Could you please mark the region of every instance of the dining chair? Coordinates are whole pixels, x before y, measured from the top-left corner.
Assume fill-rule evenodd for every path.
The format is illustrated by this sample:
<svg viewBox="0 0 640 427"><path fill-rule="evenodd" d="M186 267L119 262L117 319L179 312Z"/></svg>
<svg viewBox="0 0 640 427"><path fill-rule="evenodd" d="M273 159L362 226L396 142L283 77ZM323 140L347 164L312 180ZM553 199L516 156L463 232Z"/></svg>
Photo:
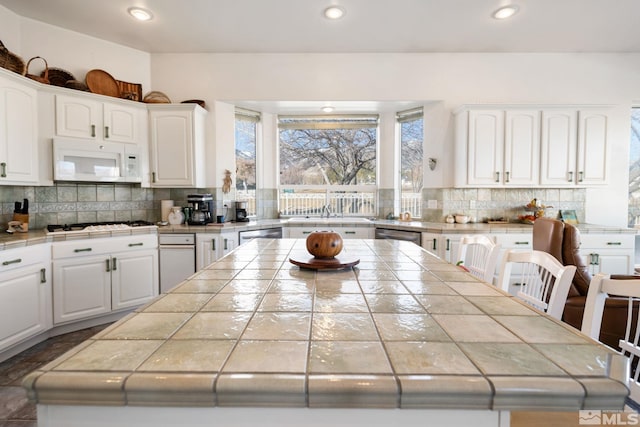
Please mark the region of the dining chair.
<svg viewBox="0 0 640 427"><path fill-rule="evenodd" d="M459 250L457 260L457 265L460 265L471 274L489 283L493 283L493 279L500 249L500 244L494 243L492 239L484 235L474 235L472 236L465 236L461 238L459 245Z"/></svg>
<svg viewBox="0 0 640 427"><path fill-rule="evenodd" d="M630 398L637 406L640 401L640 349L639 345L640 339L639 317L637 311L633 309L634 305L640 298L640 279L614 278L607 274L599 273L594 276L590 283L587 296L581 330L585 334L596 340L600 341L601 330L603 323L603 314L605 310L605 302L611 295L618 299L623 298L627 300L627 318L625 334L619 340L618 345L621 353L628 357L630 362L629 380L627 384L630 391Z"/></svg>
<svg viewBox="0 0 640 427"><path fill-rule="evenodd" d="M557 319L561 319L569 290L570 285L576 270L576 266L564 266L551 255L545 252L535 250L526 252L511 250L505 252L501 265L499 278L497 284L507 293L511 284L516 284L518 289L516 296L528 304L544 312Z"/></svg>

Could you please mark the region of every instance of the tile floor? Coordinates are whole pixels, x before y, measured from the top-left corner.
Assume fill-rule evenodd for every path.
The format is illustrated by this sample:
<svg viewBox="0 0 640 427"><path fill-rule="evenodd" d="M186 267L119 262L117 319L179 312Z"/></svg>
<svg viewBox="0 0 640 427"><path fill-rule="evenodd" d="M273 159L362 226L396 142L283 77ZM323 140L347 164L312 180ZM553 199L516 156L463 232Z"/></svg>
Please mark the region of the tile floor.
<svg viewBox="0 0 640 427"><path fill-rule="evenodd" d="M26 374L51 361L73 347L110 325L106 324L58 336L49 339L5 361L0 364L0 427L37 427L36 406L27 399L26 392L21 385L21 381Z"/></svg>

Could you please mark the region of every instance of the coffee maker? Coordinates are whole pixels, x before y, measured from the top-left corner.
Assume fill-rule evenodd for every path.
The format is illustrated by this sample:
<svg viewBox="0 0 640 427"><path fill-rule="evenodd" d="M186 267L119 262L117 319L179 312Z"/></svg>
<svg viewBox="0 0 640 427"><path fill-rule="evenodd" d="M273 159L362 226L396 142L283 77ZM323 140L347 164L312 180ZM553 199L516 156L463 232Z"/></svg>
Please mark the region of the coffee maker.
<svg viewBox="0 0 640 427"><path fill-rule="evenodd" d="M235 210L235 221L238 222L249 222L249 219L247 217L247 202L245 201L236 201L235 204L236 205Z"/></svg>
<svg viewBox="0 0 640 427"><path fill-rule="evenodd" d="M186 220L189 225L205 225L213 222L213 218L214 206L212 194L192 194L187 196L187 202L192 205L191 217Z"/></svg>

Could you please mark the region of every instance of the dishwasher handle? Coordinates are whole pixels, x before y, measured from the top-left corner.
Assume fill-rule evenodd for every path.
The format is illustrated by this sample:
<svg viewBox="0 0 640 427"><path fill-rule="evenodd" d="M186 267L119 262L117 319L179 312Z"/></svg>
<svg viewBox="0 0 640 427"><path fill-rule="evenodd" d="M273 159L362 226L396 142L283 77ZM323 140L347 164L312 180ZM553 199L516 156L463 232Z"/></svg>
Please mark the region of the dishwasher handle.
<svg viewBox="0 0 640 427"><path fill-rule="evenodd" d="M192 244L163 244L158 246L161 249L184 249L193 250L196 246Z"/></svg>

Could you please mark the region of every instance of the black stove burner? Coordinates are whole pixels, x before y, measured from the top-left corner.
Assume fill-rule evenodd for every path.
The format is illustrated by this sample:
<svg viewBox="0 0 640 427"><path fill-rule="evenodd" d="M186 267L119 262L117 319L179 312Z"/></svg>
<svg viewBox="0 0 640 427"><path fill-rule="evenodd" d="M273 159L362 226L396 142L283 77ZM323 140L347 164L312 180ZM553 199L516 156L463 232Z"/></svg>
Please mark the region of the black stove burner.
<svg viewBox="0 0 640 427"><path fill-rule="evenodd" d="M125 224L131 227L148 226L155 225L152 223L147 221L141 220L136 220L132 221L116 221L104 222L82 223L73 224L53 225L47 225L47 230L50 232L75 231L79 231L89 226L114 225Z"/></svg>

